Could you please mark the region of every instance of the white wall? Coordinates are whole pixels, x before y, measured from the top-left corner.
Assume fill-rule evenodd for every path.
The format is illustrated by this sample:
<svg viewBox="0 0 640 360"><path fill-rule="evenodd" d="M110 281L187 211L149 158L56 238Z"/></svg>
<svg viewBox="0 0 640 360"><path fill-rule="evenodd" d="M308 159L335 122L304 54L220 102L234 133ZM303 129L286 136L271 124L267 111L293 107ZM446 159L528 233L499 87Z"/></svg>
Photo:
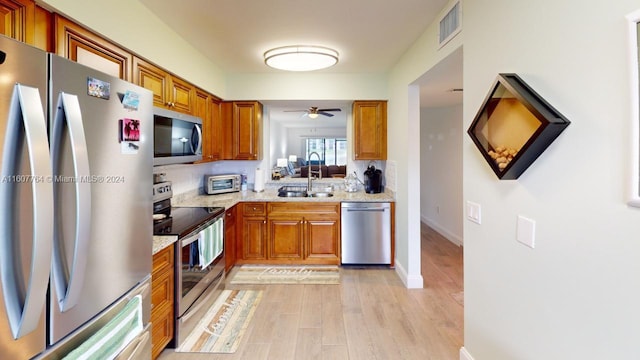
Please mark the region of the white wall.
<svg viewBox="0 0 640 360"><path fill-rule="evenodd" d="M461 104L456 106L436 108L422 108L420 112L420 142L421 164L420 169L421 191L421 220L433 228L449 240L462 246L462 215L463 211L462 190L462 137L465 132L462 126L463 121L462 117L463 109Z"/></svg>
<svg viewBox="0 0 640 360"><path fill-rule="evenodd" d="M425 32L407 52L389 74L388 133L388 158L394 165L396 176L396 270L407 287L423 287L423 281L420 270L420 130L419 87L413 83L426 72L452 53L461 47L464 36L464 30L443 47L438 50L438 28L437 23L429 26Z"/></svg>
<svg viewBox="0 0 640 360"><path fill-rule="evenodd" d="M639 359L638 343L640 336L640 281L640 209L626 207L627 162L629 155L630 108L625 15L640 7L638 0L581 1L577 0L514 1L510 0L477 0L464 2L464 128L468 127L498 73L516 72L572 123L518 180L498 181L468 137L463 141L464 199L482 204L482 225L464 221L465 295L465 348L476 360L495 359ZM516 242L516 219L519 214L536 220L535 250Z"/></svg>

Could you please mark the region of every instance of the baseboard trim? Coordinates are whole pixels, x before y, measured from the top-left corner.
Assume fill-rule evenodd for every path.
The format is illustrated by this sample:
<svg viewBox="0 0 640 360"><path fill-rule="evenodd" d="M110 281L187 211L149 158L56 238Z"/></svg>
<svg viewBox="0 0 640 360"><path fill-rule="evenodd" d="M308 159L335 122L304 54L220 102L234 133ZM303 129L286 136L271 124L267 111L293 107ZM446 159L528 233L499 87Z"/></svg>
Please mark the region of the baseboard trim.
<svg viewBox="0 0 640 360"><path fill-rule="evenodd" d="M460 360L474 360L473 358L465 348L464 346L460 348Z"/></svg>
<svg viewBox="0 0 640 360"><path fill-rule="evenodd" d="M453 243L459 246L463 246L463 239L460 237L452 233L437 223L421 215L421 221L436 231L448 240Z"/></svg>
<svg viewBox="0 0 640 360"><path fill-rule="evenodd" d="M395 263L395 269L397 274L407 289L408 288L423 288L423 278L421 274L409 276L404 268L401 263L400 264L396 258Z"/></svg>

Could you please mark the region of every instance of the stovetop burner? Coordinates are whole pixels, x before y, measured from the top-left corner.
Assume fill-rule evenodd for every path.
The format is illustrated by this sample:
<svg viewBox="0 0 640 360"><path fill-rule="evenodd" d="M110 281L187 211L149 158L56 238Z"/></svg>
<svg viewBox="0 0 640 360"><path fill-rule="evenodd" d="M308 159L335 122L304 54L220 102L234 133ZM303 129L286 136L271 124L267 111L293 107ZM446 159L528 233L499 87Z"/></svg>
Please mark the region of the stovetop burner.
<svg viewBox="0 0 640 360"><path fill-rule="evenodd" d="M225 211L224 207L172 207L166 218L154 222L154 235L176 235L183 238L185 236L207 222L217 217Z"/></svg>

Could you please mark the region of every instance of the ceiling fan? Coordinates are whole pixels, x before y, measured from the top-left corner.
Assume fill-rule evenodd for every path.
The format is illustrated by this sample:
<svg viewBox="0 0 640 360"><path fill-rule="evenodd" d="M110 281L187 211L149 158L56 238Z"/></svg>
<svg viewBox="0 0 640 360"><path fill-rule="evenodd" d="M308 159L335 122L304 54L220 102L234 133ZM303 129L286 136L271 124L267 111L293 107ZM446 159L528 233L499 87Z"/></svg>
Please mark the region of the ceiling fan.
<svg viewBox="0 0 640 360"><path fill-rule="evenodd" d="M325 116L329 117L333 117L335 115L330 113L331 112L341 111L341 109L339 108L334 108L320 109L317 107L310 107L309 109L301 110L284 110L284 112L304 112L306 113L302 116L306 115L311 118L317 118L319 114Z"/></svg>

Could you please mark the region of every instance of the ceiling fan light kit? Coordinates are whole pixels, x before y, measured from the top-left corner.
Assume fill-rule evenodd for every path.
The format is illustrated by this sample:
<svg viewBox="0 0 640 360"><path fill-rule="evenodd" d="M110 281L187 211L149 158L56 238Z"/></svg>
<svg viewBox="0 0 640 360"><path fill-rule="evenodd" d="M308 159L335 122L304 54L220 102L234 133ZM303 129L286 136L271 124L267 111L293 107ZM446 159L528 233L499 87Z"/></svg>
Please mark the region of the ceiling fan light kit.
<svg viewBox="0 0 640 360"><path fill-rule="evenodd" d="M296 45L294 46L284 46L268 50L264 54L264 58L265 64L273 68L288 71L312 71L327 68L337 64L339 55L337 51L327 47L303 45Z"/></svg>
<svg viewBox="0 0 640 360"><path fill-rule="evenodd" d="M284 110L284 112L304 112L306 116L312 119L316 119L319 115L321 115L329 117L333 117L335 115L330 113L331 112L339 112L342 110L339 108L334 108L320 109L317 107L310 107L309 109L293 110Z"/></svg>

